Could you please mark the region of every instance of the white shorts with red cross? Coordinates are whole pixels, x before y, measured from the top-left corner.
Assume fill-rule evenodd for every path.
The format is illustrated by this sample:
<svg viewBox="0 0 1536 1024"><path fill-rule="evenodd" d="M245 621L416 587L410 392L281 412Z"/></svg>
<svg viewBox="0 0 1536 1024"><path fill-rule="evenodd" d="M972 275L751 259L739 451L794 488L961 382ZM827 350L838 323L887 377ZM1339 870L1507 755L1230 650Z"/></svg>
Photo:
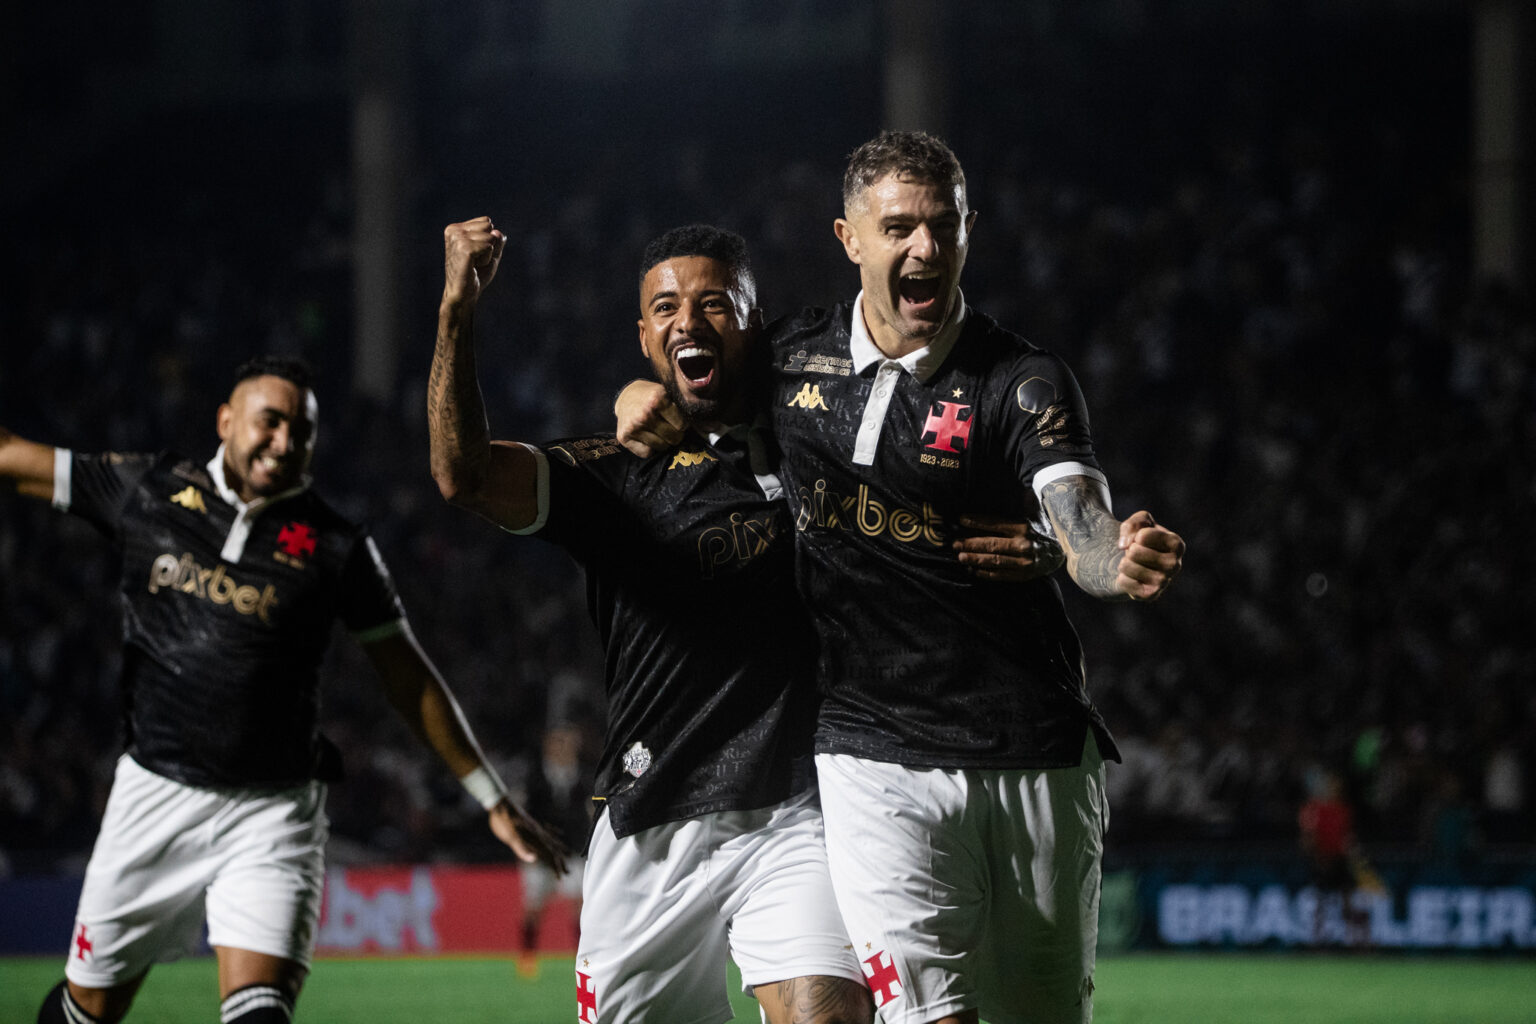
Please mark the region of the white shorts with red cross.
<svg viewBox="0 0 1536 1024"><path fill-rule="evenodd" d="M323 892L323 858L328 826L324 811L325 787L317 781L275 792L186 786L147 770L125 754L119 761L101 827L86 871L66 967L68 980L88 988L109 988L140 976L157 961L173 960L195 949L206 917L209 943L310 963Z"/></svg>
<svg viewBox="0 0 1536 1024"><path fill-rule="evenodd" d="M1090 732L1079 767L1037 770L923 769L824 753L816 756L831 872L841 911L884 1024L921 1024L973 1008L992 1024L1078 1024L1091 1020L1103 839L1108 820L1104 766Z"/></svg>
<svg viewBox="0 0 1536 1024"><path fill-rule="evenodd" d="M605 812L600 815L587 859L576 966L577 1020L586 1024L630 1024L637 1021L664 1021L670 1024L718 1024L733 1018L727 991L728 956L739 966L744 989L804 976L834 976L863 983L864 978L844 932L828 876L820 811L813 791L761 810L711 813L659 826L616 839Z"/></svg>

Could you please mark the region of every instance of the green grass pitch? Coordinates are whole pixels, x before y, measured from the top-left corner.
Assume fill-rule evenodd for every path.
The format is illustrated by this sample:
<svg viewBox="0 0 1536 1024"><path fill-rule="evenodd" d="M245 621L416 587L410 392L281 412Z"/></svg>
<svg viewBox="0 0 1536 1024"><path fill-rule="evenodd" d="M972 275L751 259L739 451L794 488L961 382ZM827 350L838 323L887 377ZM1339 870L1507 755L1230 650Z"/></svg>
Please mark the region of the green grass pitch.
<svg viewBox="0 0 1536 1024"><path fill-rule="evenodd" d="M1094 1019L1099 1024L1524 1024L1536 1021L1536 961L1528 957L1483 960L1397 956L1357 956L1141 954L1101 958ZM571 958L544 958L530 977L509 960L472 959L318 960L300 1004L296 1020L340 1024L435 1021L444 1024L565 1024L576 1021ZM196 959L155 967L127 1021L203 1024L218 1019L213 961ZM61 975L58 958L0 958L0 1023L31 1024L39 998ZM756 1004L740 993L732 976L731 1000L740 1024L757 1022Z"/></svg>

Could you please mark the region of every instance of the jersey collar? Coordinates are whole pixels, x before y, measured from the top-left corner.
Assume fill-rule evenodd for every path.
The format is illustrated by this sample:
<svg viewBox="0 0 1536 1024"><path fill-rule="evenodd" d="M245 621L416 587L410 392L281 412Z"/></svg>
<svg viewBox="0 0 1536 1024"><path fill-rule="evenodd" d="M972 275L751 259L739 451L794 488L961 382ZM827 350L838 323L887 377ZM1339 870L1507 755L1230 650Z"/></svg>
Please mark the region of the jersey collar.
<svg viewBox="0 0 1536 1024"><path fill-rule="evenodd" d="M308 490L312 478L307 474L301 477L300 483L294 487L269 497L259 497L249 503L244 502L228 485L224 469L224 456L226 452L226 447L222 442L206 468L221 498L241 512L250 515L254 515L270 505Z"/></svg>
<svg viewBox="0 0 1536 1024"><path fill-rule="evenodd" d="M871 366L888 362L896 363L923 384L935 374L957 341L968 312L962 292L957 292L958 311L944 326L930 344L907 354L899 359L891 359L881 352L869 334L862 311L862 289L854 301L850 334L850 353L853 359L855 372L861 374Z"/></svg>

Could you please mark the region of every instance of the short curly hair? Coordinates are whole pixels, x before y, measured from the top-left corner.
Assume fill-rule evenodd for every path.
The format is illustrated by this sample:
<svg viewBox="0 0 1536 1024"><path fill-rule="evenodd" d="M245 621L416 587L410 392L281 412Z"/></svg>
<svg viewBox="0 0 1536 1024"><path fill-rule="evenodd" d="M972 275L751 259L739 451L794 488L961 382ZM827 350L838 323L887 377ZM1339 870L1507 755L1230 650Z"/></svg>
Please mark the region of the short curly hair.
<svg viewBox="0 0 1536 1024"><path fill-rule="evenodd" d="M707 257L724 264L743 293L748 307L756 304L756 285L746 241L738 233L708 224L696 223L673 228L649 242L643 252L639 272L639 285L643 288L645 277L652 268L670 259L693 256Z"/></svg>
<svg viewBox="0 0 1536 1024"><path fill-rule="evenodd" d="M948 145L936 136L920 131L885 131L858 147L849 156L843 180L843 198L845 213L864 208L866 191L879 180L891 174L948 189L957 188L962 206L966 199L966 181L960 162Z"/></svg>
<svg viewBox="0 0 1536 1024"><path fill-rule="evenodd" d="M288 381L301 389L313 390L314 373L309 364L301 358L268 354L254 357L241 364L235 372L234 385L238 385L247 380L263 376L275 376Z"/></svg>

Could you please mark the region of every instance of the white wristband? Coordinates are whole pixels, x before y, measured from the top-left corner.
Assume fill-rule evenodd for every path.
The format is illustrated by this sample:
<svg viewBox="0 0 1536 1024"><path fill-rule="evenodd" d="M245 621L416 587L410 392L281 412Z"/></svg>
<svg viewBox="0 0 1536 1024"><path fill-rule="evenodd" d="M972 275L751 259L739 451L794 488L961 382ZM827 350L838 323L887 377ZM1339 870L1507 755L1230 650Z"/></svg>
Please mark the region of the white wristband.
<svg viewBox="0 0 1536 1024"><path fill-rule="evenodd" d="M506 790L498 776L485 766L481 766L460 778L460 782L472 797L488 812L506 796Z"/></svg>

